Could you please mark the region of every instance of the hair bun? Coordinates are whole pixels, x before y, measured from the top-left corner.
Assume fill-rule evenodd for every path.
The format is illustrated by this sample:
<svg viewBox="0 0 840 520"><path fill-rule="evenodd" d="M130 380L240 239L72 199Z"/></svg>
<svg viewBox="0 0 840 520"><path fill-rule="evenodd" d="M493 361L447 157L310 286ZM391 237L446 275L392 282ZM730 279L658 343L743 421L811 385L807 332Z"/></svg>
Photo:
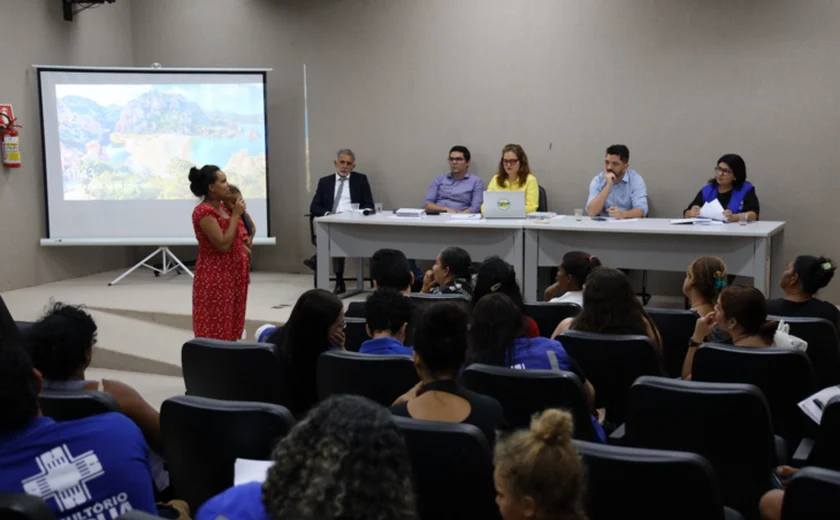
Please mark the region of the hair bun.
<svg viewBox="0 0 840 520"><path fill-rule="evenodd" d="M191 167L189 172L188 179L191 183L195 183L199 180L201 171L197 168L195 167Z"/></svg>
<svg viewBox="0 0 840 520"><path fill-rule="evenodd" d="M570 443L573 431L573 421L572 417L568 412L557 409L548 409L532 420L530 428L531 433L538 439L547 444L554 445Z"/></svg>

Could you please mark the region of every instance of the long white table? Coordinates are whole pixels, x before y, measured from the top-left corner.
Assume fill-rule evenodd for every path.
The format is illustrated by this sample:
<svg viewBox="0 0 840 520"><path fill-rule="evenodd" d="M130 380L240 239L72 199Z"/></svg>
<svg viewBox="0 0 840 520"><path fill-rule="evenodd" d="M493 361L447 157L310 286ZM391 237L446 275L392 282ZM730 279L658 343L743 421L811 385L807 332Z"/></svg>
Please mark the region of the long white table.
<svg viewBox="0 0 840 520"><path fill-rule="evenodd" d="M671 225L669 219L642 219L635 221L595 221L587 217L578 222L572 215L545 221L528 221L524 224L525 234L525 283L523 288L526 301L535 301L537 294L537 267L558 266L566 252L580 250L598 256L603 263L612 267L629 269L685 272L691 261L700 256L719 256L726 264L728 273L753 278L754 285L768 296L781 296L777 282L784 268L784 222L759 221L741 225L733 223L719 226Z"/></svg>
<svg viewBox="0 0 840 520"><path fill-rule="evenodd" d="M363 290L363 261L380 248L400 249L410 259L434 259L443 247L457 246L466 250L474 261L481 261L488 256L497 255L514 266L520 286L523 285L523 220L483 220L475 221L453 220L448 215L428 216L420 219L398 218L389 212L366 216L347 213L331 215L315 219L317 243L317 288L329 289L330 259L334 257L356 258L358 262L356 292Z"/></svg>

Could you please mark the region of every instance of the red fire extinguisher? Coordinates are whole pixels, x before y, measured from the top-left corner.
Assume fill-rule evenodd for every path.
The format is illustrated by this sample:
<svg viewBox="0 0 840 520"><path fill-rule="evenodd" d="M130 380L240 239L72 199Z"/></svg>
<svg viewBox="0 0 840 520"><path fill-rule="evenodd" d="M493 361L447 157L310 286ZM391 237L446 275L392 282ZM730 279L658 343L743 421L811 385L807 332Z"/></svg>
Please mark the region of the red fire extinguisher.
<svg viewBox="0 0 840 520"><path fill-rule="evenodd" d="M16 129L21 127L16 124L16 119L10 119L4 114L0 113L7 121L4 125L0 120L0 153L2 153L2 163L5 168L21 168L20 139L19 131Z"/></svg>

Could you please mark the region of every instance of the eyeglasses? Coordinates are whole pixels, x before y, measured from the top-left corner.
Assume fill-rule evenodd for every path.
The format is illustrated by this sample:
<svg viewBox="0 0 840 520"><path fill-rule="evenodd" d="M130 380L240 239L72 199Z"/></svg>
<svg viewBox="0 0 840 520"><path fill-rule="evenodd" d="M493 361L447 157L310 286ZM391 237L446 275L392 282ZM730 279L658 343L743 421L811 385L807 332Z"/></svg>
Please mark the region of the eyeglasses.
<svg viewBox="0 0 840 520"><path fill-rule="evenodd" d="M448 160L450 162L464 162L465 160L465 158L461 157L449 157Z"/></svg>
<svg viewBox="0 0 840 520"><path fill-rule="evenodd" d="M730 169L723 168L718 166L717 168L716 166L714 171L719 174L723 173L728 174L733 174L734 172Z"/></svg>
<svg viewBox="0 0 840 520"><path fill-rule="evenodd" d="M513 159L511 160L503 159L502 162L505 165L514 165L518 163L519 163L519 159Z"/></svg>

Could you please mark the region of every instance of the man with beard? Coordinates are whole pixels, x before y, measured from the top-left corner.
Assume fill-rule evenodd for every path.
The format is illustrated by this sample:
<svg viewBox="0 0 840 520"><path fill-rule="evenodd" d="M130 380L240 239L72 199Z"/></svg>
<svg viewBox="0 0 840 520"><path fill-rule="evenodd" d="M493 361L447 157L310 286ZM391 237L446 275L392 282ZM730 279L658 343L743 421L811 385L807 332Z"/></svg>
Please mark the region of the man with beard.
<svg viewBox="0 0 840 520"><path fill-rule="evenodd" d="M648 207L646 186L642 177L629 167L629 149L624 145L610 145L606 151L604 171L595 176L591 182L587 204L587 213L591 216L603 216L617 219L638 218L647 217Z"/></svg>

